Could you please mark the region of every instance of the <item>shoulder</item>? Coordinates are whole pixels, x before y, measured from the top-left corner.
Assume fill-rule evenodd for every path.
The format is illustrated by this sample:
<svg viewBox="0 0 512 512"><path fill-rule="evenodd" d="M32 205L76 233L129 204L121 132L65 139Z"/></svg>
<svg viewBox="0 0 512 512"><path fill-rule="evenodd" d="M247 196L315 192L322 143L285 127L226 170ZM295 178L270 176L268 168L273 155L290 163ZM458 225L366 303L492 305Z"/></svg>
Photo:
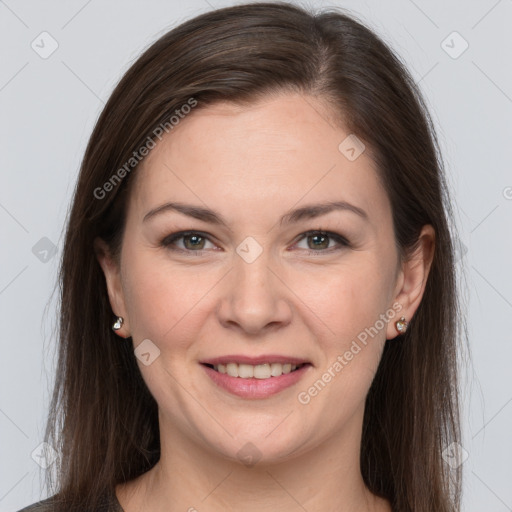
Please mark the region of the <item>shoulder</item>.
<svg viewBox="0 0 512 512"><path fill-rule="evenodd" d="M53 511L55 504L55 499L52 497L46 499L32 504L24 508L19 510L18 512L49 512Z"/></svg>
<svg viewBox="0 0 512 512"><path fill-rule="evenodd" d="M57 509L62 511L62 502L60 502L60 507L57 507L60 501L57 495L55 495L48 498L34 503L16 512L55 512ZM103 496L101 505L93 511L86 510L86 508L81 509L81 512L124 512L114 493L110 494L106 494Z"/></svg>

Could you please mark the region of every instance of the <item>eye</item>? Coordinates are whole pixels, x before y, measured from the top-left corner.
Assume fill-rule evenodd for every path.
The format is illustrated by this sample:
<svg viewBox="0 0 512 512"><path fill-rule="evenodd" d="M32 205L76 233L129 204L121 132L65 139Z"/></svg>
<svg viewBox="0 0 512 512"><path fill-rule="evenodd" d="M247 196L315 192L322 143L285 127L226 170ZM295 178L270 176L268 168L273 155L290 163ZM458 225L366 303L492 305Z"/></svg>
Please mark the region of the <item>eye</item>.
<svg viewBox="0 0 512 512"><path fill-rule="evenodd" d="M188 231L186 232L179 232L167 236L161 241L161 245L170 249L183 252L199 252L209 248L204 246L208 243L213 245L209 239L202 232ZM180 241L182 244L180 247Z"/></svg>
<svg viewBox="0 0 512 512"><path fill-rule="evenodd" d="M317 253L322 252L324 253L339 250L344 247L349 247L350 245L346 238L336 233L320 230L313 230L315 231L310 231L303 234L299 241L306 240L307 247L298 247L308 251ZM330 244L333 240L336 244Z"/></svg>
<svg viewBox="0 0 512 512"><path fill-rule="evenodd" d="M201 254L202 251L210 248L206 247L208 243L215 247L206 234L194 231L185 231L171 234L166 236L160 243L160 245L174 251L186 253L194 253ZM311 253L324 253L339 250L350 245L346 238L336 233L320 230L313 230L302 234L299 242L305 240L307 244L306 248L302 247L298 247L298 241L295 245L300 249L308 251ZM336 244L332 244L333 240Z"/></svg>

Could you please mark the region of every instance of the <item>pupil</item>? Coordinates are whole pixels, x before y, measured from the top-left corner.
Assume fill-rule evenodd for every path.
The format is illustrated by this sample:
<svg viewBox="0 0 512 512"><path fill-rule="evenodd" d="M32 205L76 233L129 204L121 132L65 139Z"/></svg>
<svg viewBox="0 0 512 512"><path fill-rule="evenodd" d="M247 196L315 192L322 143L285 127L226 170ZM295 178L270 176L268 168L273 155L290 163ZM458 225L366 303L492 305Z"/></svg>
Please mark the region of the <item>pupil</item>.
<svg viewBox="0 0 512 512"><path fill-rule="evenodd" d="M202 239L202 237L195 235L187 235L189 236L185 237L185 244L187 247L187 241L192 241L192 248L197 248L198 246L198 241L200 245L200 243Z"/></svg>
<svg viewBox="0 0 512 512"><path fill-rule="evenodd" d="M323 247L325 246L325 242L328 238L327 236L323 235L313 235L309 238L315 239L316 240L321 239L323 240L319 242L321 243L312 242L314 243L314 247L313 248ZM323 244L322 246L322 242L324 242Z"/></svg>

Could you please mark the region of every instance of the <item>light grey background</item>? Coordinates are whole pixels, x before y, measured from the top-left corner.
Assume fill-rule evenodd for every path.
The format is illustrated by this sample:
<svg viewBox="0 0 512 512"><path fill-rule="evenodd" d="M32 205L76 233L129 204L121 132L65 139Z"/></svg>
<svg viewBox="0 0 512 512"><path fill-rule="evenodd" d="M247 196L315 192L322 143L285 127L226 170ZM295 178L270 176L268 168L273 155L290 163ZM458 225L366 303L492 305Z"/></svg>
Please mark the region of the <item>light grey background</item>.
<svg viewBox="0 0 512 512"><path fill-rule="evenodd" d="M0 159L0 244L1 384L0 407L0 511L14 511L40 498L40 468L31 456L43 440L44 425L54 368L53 355L56 300L49 301L57 276L57 266L62 246L63 224L85 146L96 119L115 84L142 50L168 29L197 14L236 2L215 0L171 1L30 1L0 0L0 31L2 62L0 69L1 144ZM512 340L509 323L512 317L512 228L512 69L512 0L453 1L437 0L349 1L309 2L316 7L338 5L349 9L378 32L405 60L425 94L438 129L455 206L462 245L459 267L468 287L466 305L473 365L465 366L461 388L464 411L465 486L464 511L512 511L512 376ZM47 59L39 54L51 50L52 38L59 46ZM56 253L52 255L50 242L56 246ZM460 56L465 41L470 45Z"/></svg>

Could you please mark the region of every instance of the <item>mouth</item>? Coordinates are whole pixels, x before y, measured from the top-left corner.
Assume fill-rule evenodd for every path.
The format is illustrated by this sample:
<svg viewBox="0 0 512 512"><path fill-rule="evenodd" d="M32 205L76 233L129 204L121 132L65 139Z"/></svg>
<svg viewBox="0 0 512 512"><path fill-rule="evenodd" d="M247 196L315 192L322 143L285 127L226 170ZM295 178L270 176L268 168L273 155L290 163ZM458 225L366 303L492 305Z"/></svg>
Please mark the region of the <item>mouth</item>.
<svg viewBox="0 0 512 512"><path fill-rule="evenodd" d="M298 383L313 366L309 361L279 356L269 357L250 358L242 356L228 356L205 361L201 363L206 373L217 387L232 394L245 399L261 399L270 397Z"/></svg>
<svg viewBox="0 0 512 512"><path fill-rule="evenodd" d="M284 364L276 362L253 365L249 364L232 362L225 364L216 364L202 363L206 366L221 374L226 374L231 377L246 379L260 379L260 380L280 377L282 375L292 373L309 364L309 363L296 364L292 363L284 363Z"/></svg>

